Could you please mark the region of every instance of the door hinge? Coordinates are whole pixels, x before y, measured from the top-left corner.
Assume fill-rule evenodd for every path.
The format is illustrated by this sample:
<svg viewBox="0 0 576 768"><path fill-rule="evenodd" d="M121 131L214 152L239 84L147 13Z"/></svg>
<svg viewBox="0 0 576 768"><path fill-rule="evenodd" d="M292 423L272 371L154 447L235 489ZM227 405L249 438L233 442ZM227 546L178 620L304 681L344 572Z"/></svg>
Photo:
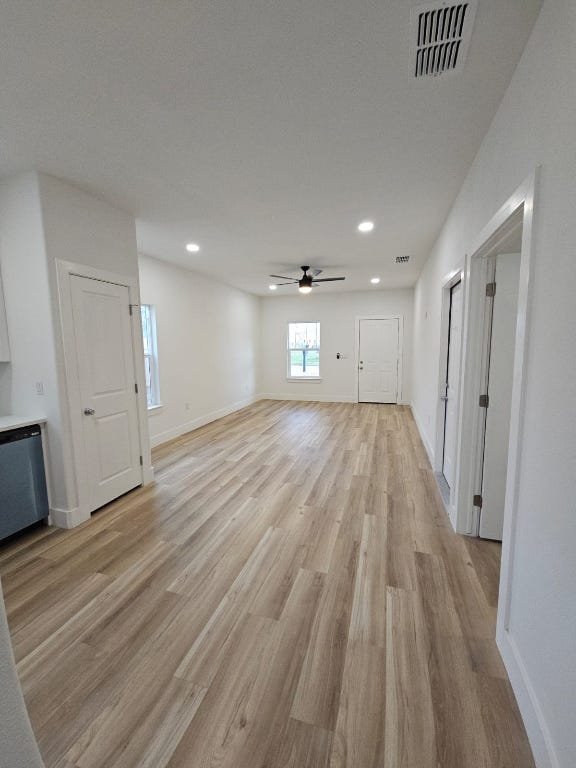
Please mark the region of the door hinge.
<svg viewBox="0 0 576 768"><path fill-rule="evenodd" d="M486 283L486 296L489 297L494 297L496 293L496 282Z"/></svg>
<svg viewBox="0 0 576 768"><path fill-rule="evenodd" d="M135 392L137 395L139 391L138 387L138 383L137 385L136 381L134 385Z"/></svg>
<svg viewBox="0 0 576 768"><path fill-rule="evenodd" d="M481 394L479 398L479 406L482 408L488 408L489 404L489 398L488 394Z"/></svg>
<svg viewBox="0 0 576 768"><path fill-rule="evenodd" d="M133 313L133 308L136 308L140 306L139 304L129 304L129 313L131 317Z"/></svg>
<svg viewBox="0 0 576 768"><path fill-rule="evenodd" d="M140 462L140 466L143 466L143 458L141 454L139 458Z"/></svg>
<svg viewBox="0 0 576 768"><path fill-rule="evenodd" d="M482 508L483 499L482 495L476 493L473 497L473 506L476 507Z"/></svg>

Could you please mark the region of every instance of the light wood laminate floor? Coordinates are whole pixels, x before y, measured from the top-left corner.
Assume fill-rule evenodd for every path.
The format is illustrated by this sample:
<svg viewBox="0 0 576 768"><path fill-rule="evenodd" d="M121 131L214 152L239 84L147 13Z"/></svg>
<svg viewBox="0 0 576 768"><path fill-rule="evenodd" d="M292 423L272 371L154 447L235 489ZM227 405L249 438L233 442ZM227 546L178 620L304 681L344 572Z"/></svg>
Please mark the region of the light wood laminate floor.
<svg viewBox="0 0 576 768"><path fill-rule="evenodd" d="M19 673L34 728L47 768L461 768L530 768L534 764L511 689L494 641L500 546L459 536L451 530L409 408L393 406L262 401L155 450L156 484L127 495L75 530L38 529L0 547L0 569Z"/></svg>

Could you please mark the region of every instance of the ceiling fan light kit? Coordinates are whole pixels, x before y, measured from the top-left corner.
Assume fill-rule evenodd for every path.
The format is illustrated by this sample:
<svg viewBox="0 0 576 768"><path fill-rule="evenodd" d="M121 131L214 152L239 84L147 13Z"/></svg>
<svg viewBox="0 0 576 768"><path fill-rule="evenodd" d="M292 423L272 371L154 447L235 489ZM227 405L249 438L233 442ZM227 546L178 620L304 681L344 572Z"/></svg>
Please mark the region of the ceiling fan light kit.
<svg viewBox="0 0 576 768"><path fill-rule="evenodd" d="M299 292L303 294L309 294L314 286L324 282L343 281L346 277L320 278L316 277L323 271L320 269L312 269L312 274L307 274L311 267L309 266L301 266L303 273L302 277L298 279L277 275L269 275L269 277L286 281L282 283L277 283L276 286L291 285L298 285Z"/></svg>

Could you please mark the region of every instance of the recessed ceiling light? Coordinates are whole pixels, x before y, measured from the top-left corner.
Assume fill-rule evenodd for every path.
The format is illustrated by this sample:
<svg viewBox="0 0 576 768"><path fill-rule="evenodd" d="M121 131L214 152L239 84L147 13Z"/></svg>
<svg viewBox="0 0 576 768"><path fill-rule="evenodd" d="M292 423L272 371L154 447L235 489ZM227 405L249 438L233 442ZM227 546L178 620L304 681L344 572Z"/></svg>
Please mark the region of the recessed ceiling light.
<svg viewBox="0 0 576 768"><path fill-rule="evenodd" d="M200 251L200 247L198 244L194 243L188 243L186 246L186 250L191 253L196 253Z"/></svg>
<svg viewBox="0 0 576 768"><path fill-rule="evenodd" d="M277 290L277 285L275 284L270 284L268 289L272 291Z"/></svg>
<svg viewBox="0 0 576 768"><path fill-rule="evenodd" d="M373 284L377 284L380 282L380 278L378 277L374 277L369 281Z"/></svg>
<svg viewBox="0 0 576 768"><path fill-rule="evenodd" d="M370 221L363 221L358 225L357 229L362 233L367 233L371 232L374 228L374 222Z"/></svg>

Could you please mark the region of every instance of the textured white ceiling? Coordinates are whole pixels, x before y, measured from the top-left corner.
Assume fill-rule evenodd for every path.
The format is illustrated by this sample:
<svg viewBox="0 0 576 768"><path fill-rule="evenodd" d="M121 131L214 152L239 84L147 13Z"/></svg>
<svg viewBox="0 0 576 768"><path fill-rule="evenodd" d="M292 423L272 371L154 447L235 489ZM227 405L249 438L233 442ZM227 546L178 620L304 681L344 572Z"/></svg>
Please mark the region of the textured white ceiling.
<svg viewBox="0 0 576 768"><path fill-rule="evenodd" d="M371 275L381 276L380 288L413 284L503 95L540 8L540 0L480 0L468 58L463 74L418 82L412 79L409 58L409 21L411 2L404 0L255 0L143 1L3 0L0 5L0 173L35 168L59 176L99 194L136 215L139 247L145 253L189 267L255 293L268 293L268 274L307 264L324 267L324 275L345 274L348 281L319 289L323 291L368 288ZM377 222L371 235L358 235L355 224L366 217ZM201 254L188 254L183 247L190 240L202 245ZM409 265L395 265L396 255L411 255Z"/></svg>

